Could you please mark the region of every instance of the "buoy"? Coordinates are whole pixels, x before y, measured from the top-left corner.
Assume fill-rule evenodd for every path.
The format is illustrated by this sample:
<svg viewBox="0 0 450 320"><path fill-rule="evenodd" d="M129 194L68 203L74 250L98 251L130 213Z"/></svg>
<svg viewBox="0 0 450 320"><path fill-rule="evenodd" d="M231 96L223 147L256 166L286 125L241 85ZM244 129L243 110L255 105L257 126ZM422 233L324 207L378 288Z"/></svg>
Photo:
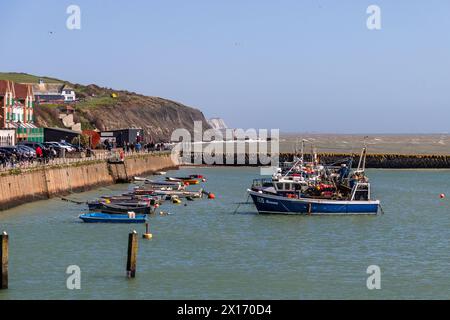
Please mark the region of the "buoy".
<svg viewBox="0 0 450 320"><path fill-rule="evenodd" d="M149 231L149 225L150 224L146 223L146 230L144 234L143 233L143 238L146 239L150 239L152 238L152 234Z"/></svg>
<svg viewBox="0 0 450 320"><path fill-rule="evenodd" d="M213 193L209 193L208 195L208 199L215 199L215 195Z"/></svg>
<svg viewBox="0 0 450 320"><path fill-rule="evenodd" d="M446 197L444 193L442 193L441 195L440 193L440 198L443 199Z"/></svg>

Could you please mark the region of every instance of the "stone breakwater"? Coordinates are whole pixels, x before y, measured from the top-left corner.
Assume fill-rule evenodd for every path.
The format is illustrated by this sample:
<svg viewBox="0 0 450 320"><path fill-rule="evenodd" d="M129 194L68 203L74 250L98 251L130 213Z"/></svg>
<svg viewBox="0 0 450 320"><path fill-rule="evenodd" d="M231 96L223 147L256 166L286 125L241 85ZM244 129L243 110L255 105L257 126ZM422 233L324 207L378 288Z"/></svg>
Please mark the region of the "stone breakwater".
<svg viewBox="0 0 450 320"><path fill-rule="evenodd" d="M366 160L366 168L418 169L441 169L450 168L450 155L414 155L392 154L368 154ZM208 165L211 164L211 159L215 160L215 165L220 165L237 166L241 165L246 166L256 166L267 165L267 163L261 163L259 156L246 154L236 155L231 154L211 155L207 156L199 154L192 154L191 159L191 163ZM357 165L359 158L359 154L331 153L318 153L320 162L328 164L332 164L347 158L353 156L354 160L354 165ZM291 161L294 157L294 153L279 153L279 161ZM309 154L305 154L305 160L309 162L311 158Z"/></svg>
<svg viewBox="0 0 450 320"><path fill-rule="evenodd" d="M159 154L140 154L127 157L123 163L109 163L103 160L86 161L72 164L41 167L25 170L16 169L0 174L0 210L4 210L22 204L32 201L47 199L57 196L64 195L74 192L86 191L97 187L109 185L122 182L127 182L136 176L177 167L168 153L163 153Z"/></svg>

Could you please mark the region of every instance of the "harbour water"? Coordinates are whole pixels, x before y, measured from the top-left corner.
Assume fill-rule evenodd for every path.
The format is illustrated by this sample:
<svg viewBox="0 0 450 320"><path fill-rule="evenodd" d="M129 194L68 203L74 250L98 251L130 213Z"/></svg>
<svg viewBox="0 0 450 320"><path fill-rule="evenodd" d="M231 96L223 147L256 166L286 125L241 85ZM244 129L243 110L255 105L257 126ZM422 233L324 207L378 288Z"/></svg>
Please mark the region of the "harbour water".
<svg viewBox="0 0 450 320"><path fill-rule="evenodd" d="M179 176L195 173L204 174L208 180L204 187L217 195L215 200L202 199L179 205L166 203L159 209L173 213L167 216L154 215L149 219L153 240L140 239L136 279L125 278L127 239L130 230L144 231L144 225L84 224L77 216L86 210L84 206L55 199L31 203L0 213L0 229L10 233L10 269L9 289L0 291L0 299L398 299L450 299L450 203L448 199L439 199L439 193L450 193L450 170L366 170L372 182L373 195L381 200L385 214L376 216L313 217L299 216L258 215L252 205L241 204L235 214L238 203L247 201L246 189L254 178L260 177L258 168L184 168L175 174ZM85 201L103 194L121 193L133 185L122 184L69 196L75 200ZM66 286L66 267L77 264L81 269L81 290L69 290ZM370 264L381 267L381 290L367 290L367 268Z"/></svg>

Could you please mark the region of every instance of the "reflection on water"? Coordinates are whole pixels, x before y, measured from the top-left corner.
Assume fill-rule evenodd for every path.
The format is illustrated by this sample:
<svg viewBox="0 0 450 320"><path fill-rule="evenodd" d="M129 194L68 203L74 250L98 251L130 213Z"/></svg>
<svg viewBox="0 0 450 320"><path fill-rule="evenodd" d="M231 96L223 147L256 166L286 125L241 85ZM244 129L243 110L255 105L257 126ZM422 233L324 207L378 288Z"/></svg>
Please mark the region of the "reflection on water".
<svg viewBox="0 0 450 320"><path fill-rule="evenodd" d="M10 289L0 292L0 299L178 299L288 299L306 299L449 298L450 286L446 272L450 266L449 242L450 236L450 209L448 200L439 200L439 193L450 193L450 171L415 171L373 170L369 172L376 197L382 200L385 215L353 217L318 217L257 215L252 205L240 204L237 214L233 214L239 203L247 201L246 189L259 172L257 168L184 168L176 176L199 173L209 178L204 188L217 194L215 200L204 199L180 205L164 204L161 209L174 214L166 216L151 216L150 227L154 237L150 242L140 238L137 277L129 281L125 276L127 236L131 230L144 231L144 225L84 224L76 217L85 210L84 206L55 199L32 203L0 213L0 228L10 233ZM366 289L366 268L372 264L380 265L382 273L382 291ZM89 192L72 195L72 199L85 201L103 194L121 193L132 185L115 185ZM66 290L66 267L74 264L80 266L82 274L81 290Z"/></svg>

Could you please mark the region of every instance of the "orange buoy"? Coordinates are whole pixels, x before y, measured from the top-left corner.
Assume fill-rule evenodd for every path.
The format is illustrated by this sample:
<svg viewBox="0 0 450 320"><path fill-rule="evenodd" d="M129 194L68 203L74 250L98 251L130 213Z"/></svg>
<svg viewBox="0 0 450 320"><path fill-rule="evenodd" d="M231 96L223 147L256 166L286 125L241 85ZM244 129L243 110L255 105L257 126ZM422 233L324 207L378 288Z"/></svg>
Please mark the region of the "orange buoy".
<svg viewBox="0 0 450 320"><path fill-rule="evenodd" d="M209 199L215 199L215 195L213 193L209 193L208 196Z"/></svg>
<svg viewBox="0 0 450 320"><path fill-rule="evenodd" d="M446 197L444 193L441 193L440 196L441 199L444 199Z"/></svg>

